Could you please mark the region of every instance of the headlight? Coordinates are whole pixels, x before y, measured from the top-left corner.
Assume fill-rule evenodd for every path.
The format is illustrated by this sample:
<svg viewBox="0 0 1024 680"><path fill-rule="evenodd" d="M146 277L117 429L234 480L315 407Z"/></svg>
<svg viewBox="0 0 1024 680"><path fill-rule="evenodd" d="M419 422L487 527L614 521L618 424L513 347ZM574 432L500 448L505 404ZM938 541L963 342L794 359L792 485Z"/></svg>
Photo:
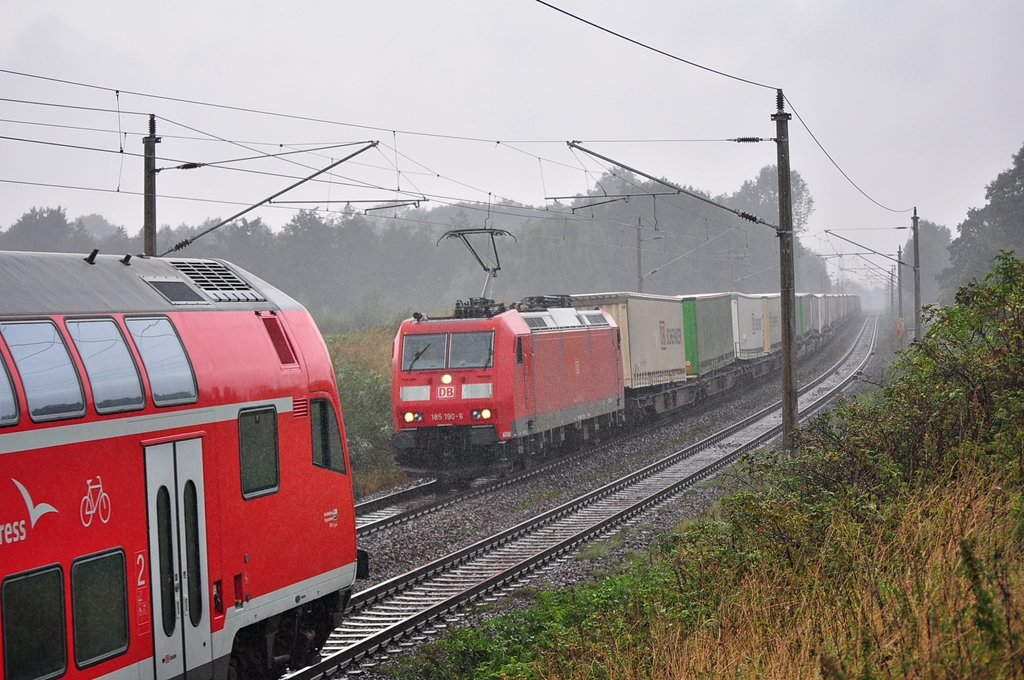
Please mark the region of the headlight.
<svg viewBox="0 0 1024 680"><path fill-rule="evenodd" d="M441 382L446 385L451 383L452 381L452 376L449 374L443 374L441 378Z"/></svg>
<svg viewBox="0 0 1024 680"><path fill-rule="evenodd" d="M403 417L405 422L408 423L418 422L422 421L422 413L416 412L406 412Z"/></svg>
<svg viewBox="0 0 1024 680"><path fill-rule="evenodd" d="M471 418L474 420L489 420L492 415L490 409L486 409L475 410L471 411Z"/></svg>

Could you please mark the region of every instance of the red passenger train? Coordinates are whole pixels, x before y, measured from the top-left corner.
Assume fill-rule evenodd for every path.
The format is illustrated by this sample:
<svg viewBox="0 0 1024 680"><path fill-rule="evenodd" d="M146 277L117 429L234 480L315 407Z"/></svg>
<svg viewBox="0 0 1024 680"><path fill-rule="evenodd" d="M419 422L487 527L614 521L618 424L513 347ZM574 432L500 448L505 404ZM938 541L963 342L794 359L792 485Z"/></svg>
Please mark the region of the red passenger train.
<svg viewBox="0 0 1024 680"><path fill-rule="evenodd" d="M3 252L0 258L0 662L7 680L54 678L263 678L312 661L366 564L357 555L352 488L334 371L324 342L306 309L273 287L223 261Z"/></svg>
<svg viewBox="0 0 1024 680"><path fill-rule="evenodd" d="M456 478L490 473L525 464L548 451L589 439L602 429L619 424L623 415L624 393L619 330L610 316L599 310L576 312L564 298L529 298L514 309L474 307L493 303L478 300L457 309L455 318L429 319L421 315L402 323L393 348L392 393L396 459L406 472Z"/></svg>

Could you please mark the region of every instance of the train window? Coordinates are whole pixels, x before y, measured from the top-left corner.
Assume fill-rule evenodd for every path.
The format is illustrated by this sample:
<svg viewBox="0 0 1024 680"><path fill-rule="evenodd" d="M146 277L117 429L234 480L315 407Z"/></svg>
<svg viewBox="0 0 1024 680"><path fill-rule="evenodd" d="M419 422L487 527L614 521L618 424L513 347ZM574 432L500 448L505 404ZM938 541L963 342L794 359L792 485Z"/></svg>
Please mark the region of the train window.
<svg viewBox="0 0 1024 680"><path fill-rule="evenodd" d="M85 403L83 390L69 353L56 326L47 320L38 322L0 323L0 332L7 344L25 389L30 417L36 422L82 416L85 412Z"/></svg>
<svg viewBox="0 0 1024 680"><path fill-rule="evenodd" d="M0 597L2 608L4 675L8 680L35 680L60 676L67 668L67 660L63 584L63 575L58 565L30 573L12 576L4 580Z"/></svg>
<svg viewBox="0 0 1024 680"><path fill-rule="evenodd" d="M516 355L516 359L517 365L522 365L524 361L524 353L523 348L522 337L517 337L515 347Z"/></svg>
<svg viewBox="0 0 1024 680"><path fill-rule="evenodd" d="M95 664L128 651L128 614L126 564L124 553L119 550L84 558L73 562L71 570L72 614L73 620L75 659L79 669Z"/></svg>
<svg viewBox="0 0 1024 680"><path fill-rule="evenodd" d="M137 368L119 328L112 319L66 321L68 330L83 362L91 386L96 409L101 414L142 409L145 404L141 380Z"/></svg>
<svg viewBox="0 0 1024 680"><path fill-rule="evenodd" d="M150 381L154 403L158 406L168 406L195 402L198 397L195 379L187 354L168 318L127 318L125 321L138 349Z"/></svg>
<svg viewBox="0 0 1024 680"><path fill-rule="evenodd" d="M490 331L484 332L473 332L451 333L450 343L449 367L453 369L462 368L484 368L492 366L494 333Z"/></svg>
<svg viewBox="0 0 1024 680"><path fill-rule="evenodd" d="M251 498L275 492L279 486L278 440L276 411L274 407L239 412L238 420L242 490L243 498Z"/></svg>
<svg viewBox="0 0 1024 680"><path fill-rule="evenodd" d="M156 504L156 516L159 569L159 577L163 631L166 637L170 637L175 633L177 617L175 590L176 577L173 560L173 534L170 492L166 486L160 486L157 493Z"/></svg>
<svg viewBox="0 0 1024 680"><path fill-rule="evenodd" d="M18 421L18 404L16 400L11 382L2 358L0 358L0 427L7 425L15 425Z"/></svg>
<svg viewBox="0 0 1024 680"><path fill-rule="evenodd" d="M437 369L443 369L445 365L447 334L406 334L403 339L402 371Z"/></svg>
<svg viewBox="0 0 1024 680"><path fill-rule="evenodd" d="M324 398L311 400L311 415L313 463L318 466L345 473L346 467L339 426L333 407L329 399Z"/></svg>
<svg viewBox="0 0 1024 680"><path fill-rule="evenodd" d="M194 628L199 626L203 617L203 605L201 571L199 516L198 496L196 484L193 480L188 480L185 485L184 494L184 520L185 558L187 572L190 576L187 580L187 591L189 615L190 622Z"/></svg>

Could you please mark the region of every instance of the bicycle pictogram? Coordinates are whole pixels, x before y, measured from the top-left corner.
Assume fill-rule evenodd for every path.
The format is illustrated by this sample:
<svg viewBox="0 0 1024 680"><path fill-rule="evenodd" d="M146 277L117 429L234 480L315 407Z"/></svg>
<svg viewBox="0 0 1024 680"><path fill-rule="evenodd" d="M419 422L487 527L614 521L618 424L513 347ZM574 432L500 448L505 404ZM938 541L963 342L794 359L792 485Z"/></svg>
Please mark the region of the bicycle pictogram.
<svg viewBox="0 0 1024 680"><path fill-rule="evenodd" d="M81 521L85 527L90 526L94 515L98 512L100 519L104 524L109 521L111 512L111 501L110 497L103 489L101 477L97 475L96 480L96 484L93 484L91 477L87 482L87 494L82 500L80 511Z"/></svg>

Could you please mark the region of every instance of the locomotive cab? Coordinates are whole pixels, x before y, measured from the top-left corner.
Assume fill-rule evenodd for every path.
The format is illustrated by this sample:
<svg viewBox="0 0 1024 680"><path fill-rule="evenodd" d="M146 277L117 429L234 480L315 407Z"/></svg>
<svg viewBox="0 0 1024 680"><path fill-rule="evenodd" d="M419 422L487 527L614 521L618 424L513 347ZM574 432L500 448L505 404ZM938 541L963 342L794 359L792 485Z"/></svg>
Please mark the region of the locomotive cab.
<svg viewBox="0 0 1024 680"><path fill-rule="evenodd" d="M510 395L494 388L507 383L500 374L506 369L505 362L495 362L497 352L511 353L517 345L514 334L503 318L488 319L411 320L404 323L395 343L393 363L394 444L400 464L412 474L433 474L438 466L451 470L454 476L470 476L480 468L501 464L500 435L510 432L508 421ZM428 460L416 454L425 449L439 452L439 460Z"/></svg>

